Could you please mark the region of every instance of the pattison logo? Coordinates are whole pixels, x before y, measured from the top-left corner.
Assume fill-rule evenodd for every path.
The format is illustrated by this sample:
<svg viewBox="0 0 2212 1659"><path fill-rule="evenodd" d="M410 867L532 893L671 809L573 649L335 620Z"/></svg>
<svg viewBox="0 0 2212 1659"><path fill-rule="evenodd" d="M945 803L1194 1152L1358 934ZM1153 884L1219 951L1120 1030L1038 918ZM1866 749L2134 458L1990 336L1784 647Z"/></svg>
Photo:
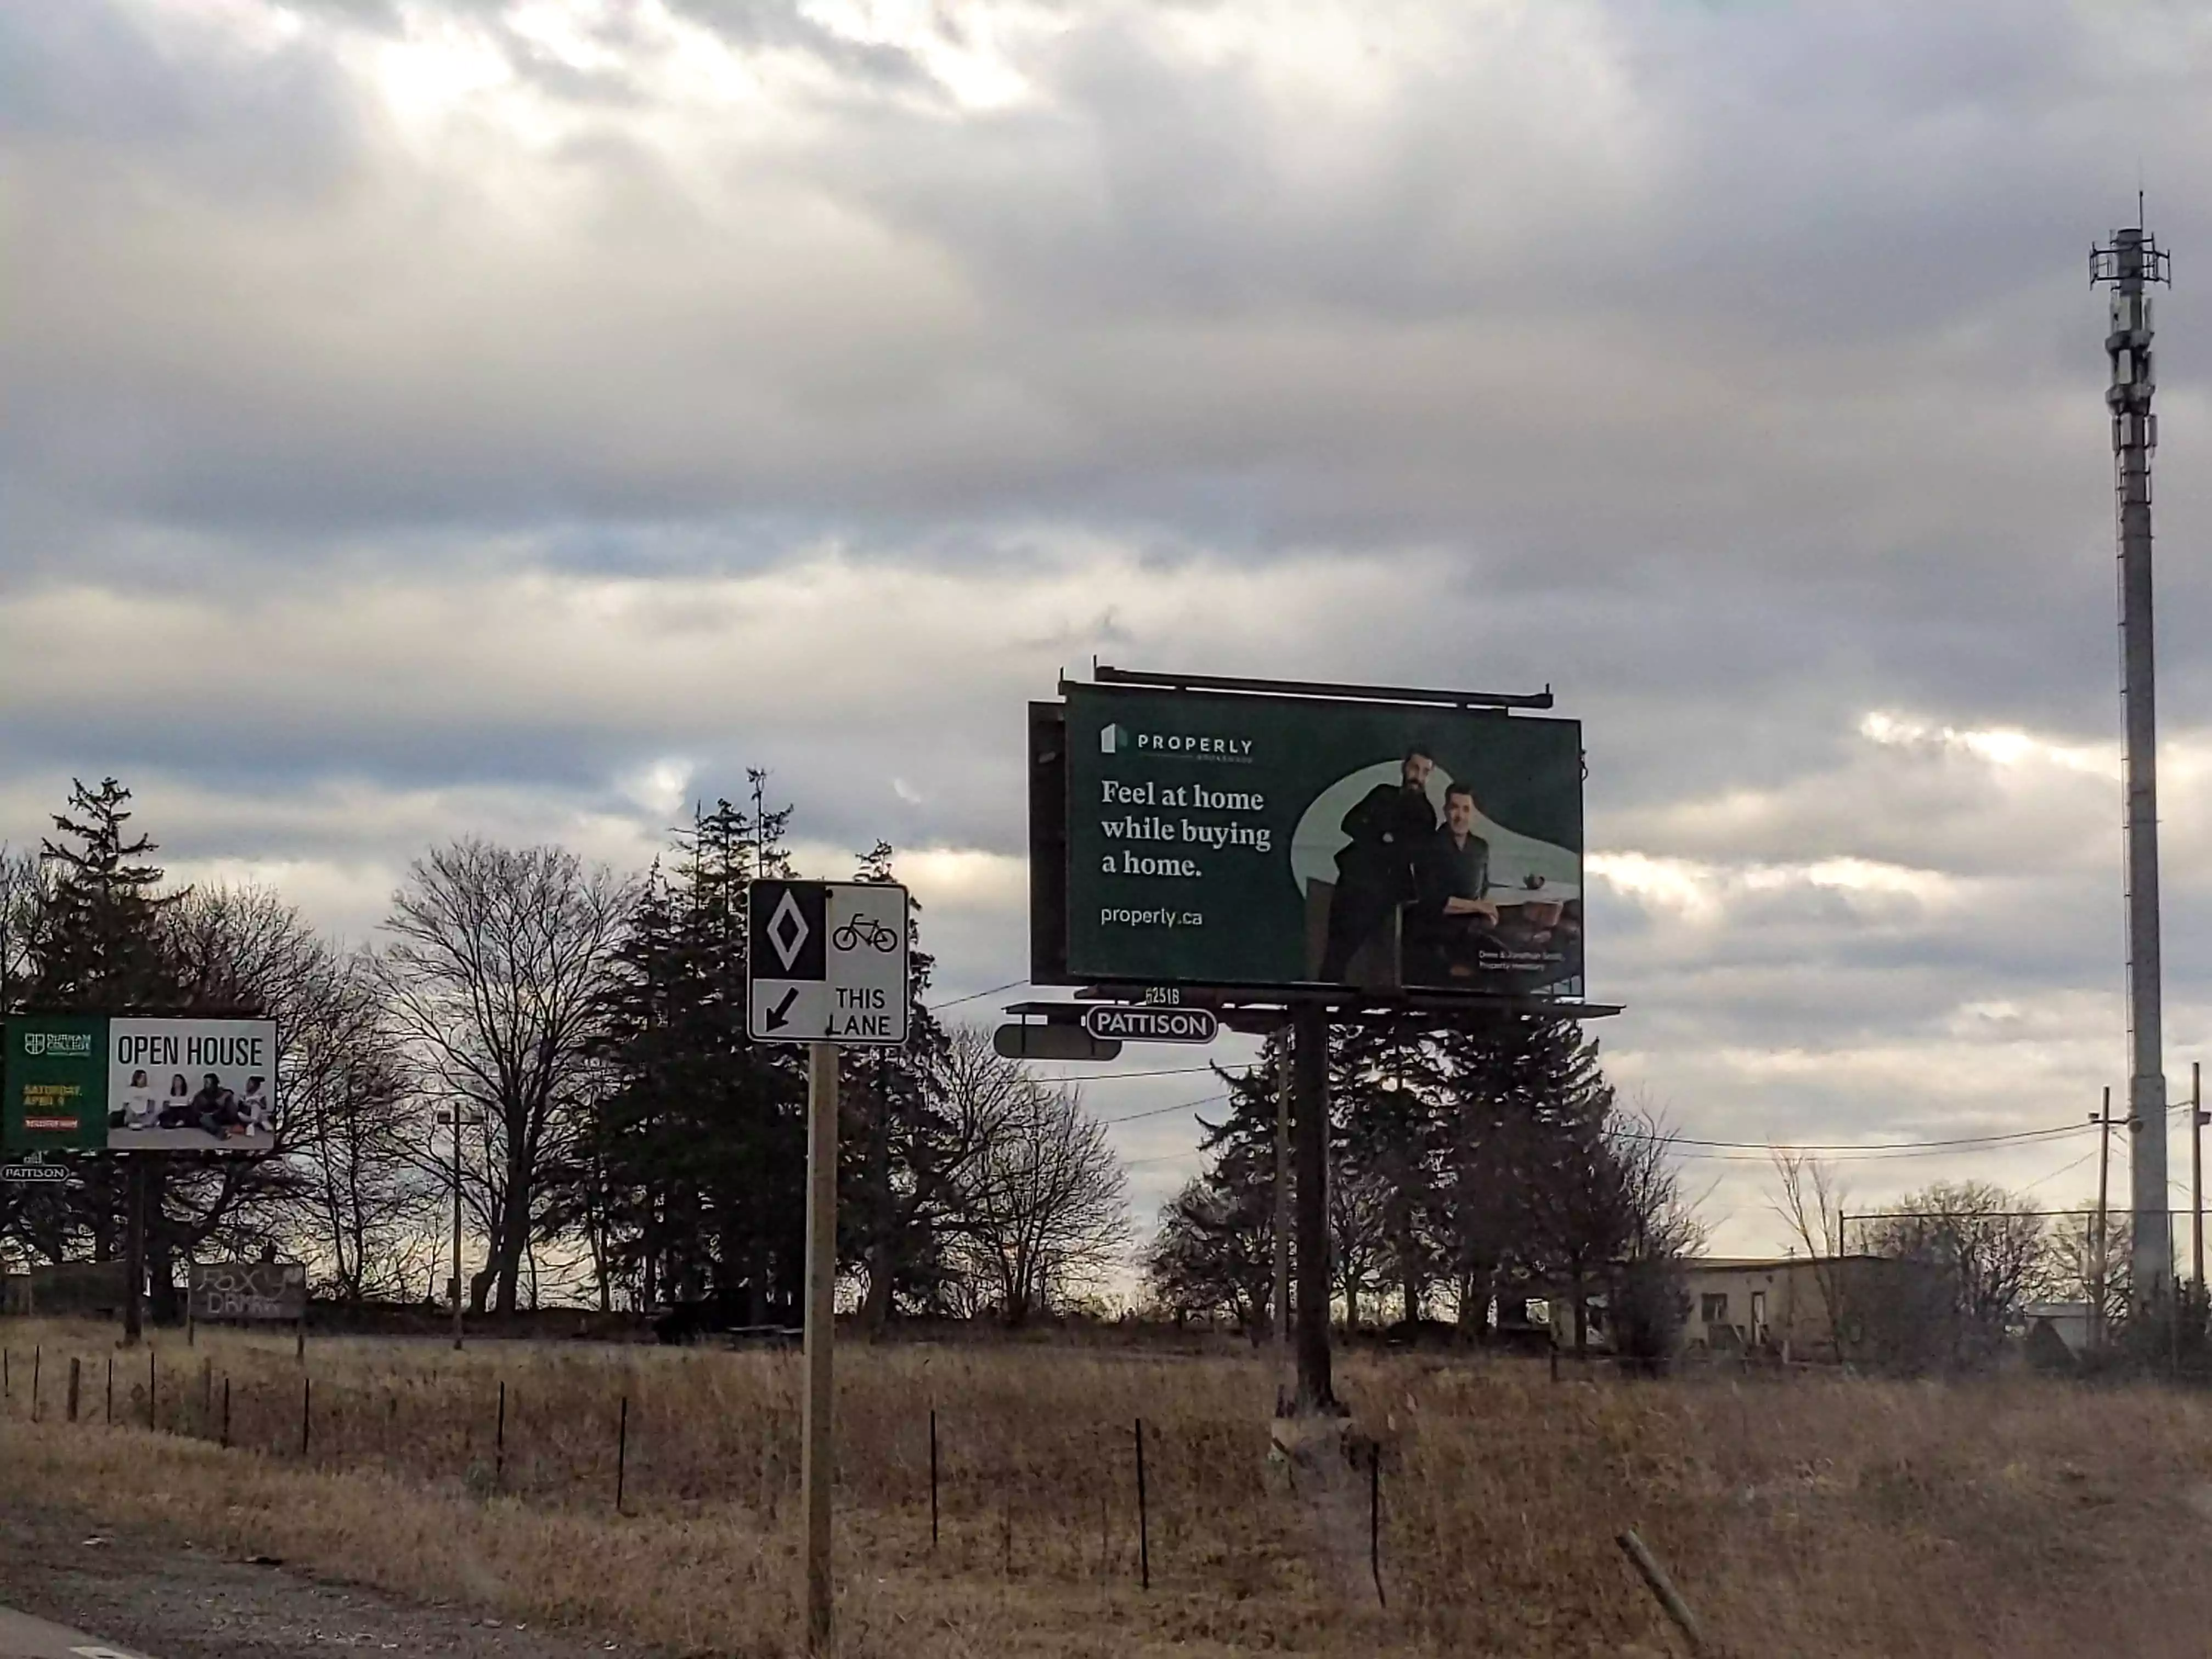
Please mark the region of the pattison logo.
<svg viewBox="0 0 2212 1659"><path fill-rule="evenodd" d="M87 1033L43 1032L33 1030L25 1032L23 1039L23 1051L28 1056L88 1057L91 1053L91 1035Z"/></svg>

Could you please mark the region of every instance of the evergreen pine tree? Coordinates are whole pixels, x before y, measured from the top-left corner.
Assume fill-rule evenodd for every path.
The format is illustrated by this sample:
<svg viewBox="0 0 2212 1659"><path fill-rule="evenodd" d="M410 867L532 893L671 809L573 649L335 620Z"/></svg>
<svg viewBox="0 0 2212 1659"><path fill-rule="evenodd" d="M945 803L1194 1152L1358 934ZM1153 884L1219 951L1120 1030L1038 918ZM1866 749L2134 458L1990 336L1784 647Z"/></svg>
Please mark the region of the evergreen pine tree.
<svg viewBox="0 0 2212 1659"><path fill-rule="evenodd" d="M1271 1326L1273 1314L1275 1152L1274 1145L1279 1056L1286 1038L1279 1032L1268 1036L1258 1063L1241 1073L1215 1068L1228 1087L1228 1110L1215 1122L1200 1115L1201 1151L1210 1155L1207 1164L1160 1213L1159 1228L1145 1263L1154 1295L1178 1316L1227 1312L1249 1331Z"/></svg>
<svg viewBox="0 0 2212 1659"><path fill-rule="evenodd" d="M790 1045L753 1045L745 1031L746 887L757 868L771 875L788 873L781 843L788 811L748 815L723 799L678 837L678 859L672 878L656 866L618 956L622 968L610 997L605 1056L611 1079L586 1144L590 1169L572 1170L563 1214L573 1218L583 1206L580 1186L604 1211L603 1248L611 1267L631 1279L646 1306L714 1294L741 1307L745 1323L793 1322L804 1278L804 1056Z"/></svg>
<svg viewBox="0 0 2212 1659"><path fill-rule="evenodd" d="M159 890L166 872L146 860L157 848L149 836L129 831L131 792L111 776L93 790L73 780L70 811L52 820L61 839L43 839L40 855L52 878L40 897L29 941L25 1006L58 1011L120 1012L175 1006L181 994L179 976L163 941L161 915L185 895Z"/></svg>
<svg viewBox="0 0 2212 1659"><path fill-rule="evenodd" d="M863 1270L867 1285L862 1312L871 1331L886 1326L901 1298L924 1307L938 1304L947 1268L945 1259L947 1183L962 1155L954 1120L945 1108L941 1079L948 1037L926 1005L935 962L919 945L918 904L909 918L909 1017L907 1042L900 1047L854 1047L844 1051L841 1073L840 1256ZM879 840L860 860L854 879L866 884L894 883L893 848Z"/></svg>

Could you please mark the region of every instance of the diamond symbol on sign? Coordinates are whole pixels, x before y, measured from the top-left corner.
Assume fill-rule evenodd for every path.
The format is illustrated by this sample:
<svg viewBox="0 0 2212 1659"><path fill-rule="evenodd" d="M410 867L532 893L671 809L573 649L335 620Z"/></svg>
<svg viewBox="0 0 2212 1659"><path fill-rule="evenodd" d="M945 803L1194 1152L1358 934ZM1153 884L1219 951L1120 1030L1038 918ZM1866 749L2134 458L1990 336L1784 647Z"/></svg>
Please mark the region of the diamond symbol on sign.
<svg viewBox="0 0 2212 1659"><path fill-rule="evenodd" d="M766 931L770 942L778 952L787 974L792 970L809 933L807 924L792 891L787 888Z"/></svg>

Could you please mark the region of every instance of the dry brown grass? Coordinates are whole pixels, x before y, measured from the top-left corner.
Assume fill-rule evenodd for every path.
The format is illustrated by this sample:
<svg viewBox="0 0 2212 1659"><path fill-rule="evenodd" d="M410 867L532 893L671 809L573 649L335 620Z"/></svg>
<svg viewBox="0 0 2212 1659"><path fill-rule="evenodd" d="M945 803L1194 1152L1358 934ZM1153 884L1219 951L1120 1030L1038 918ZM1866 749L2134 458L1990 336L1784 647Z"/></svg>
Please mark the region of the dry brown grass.
<svg viewBox="0 0 2212 1659"><path fill-rule="evenodd" d="M2212 1605L2212 1400L2148 1387L2092 1390L2022 1378L1946 1385L1826 1377L1552 1383L1539 1365L1352 1358L1342 1389L1383 1445L1385 1610L1367 1583L1364 1480L1328 1494L1286 1491L1265 1460L1272 1376L1250 1358L849 1345L841 1351L840 1574L844 1652L858 1657L1237 1652L1577 1654L1668 1650L1667 1633L1611 1540L1633 1523L1668 1564L1725 1651L1743 1655L2197 1654ZM23 1495L520 1619L570 1620L688 1652L792 1652L796 1357L636 1348L329 1340L310 1346L313 1417L309 1456L298 1455L301 1374L285 1341L204 1332L200 1351L161 1347L161 1434L102 1425L109 1331L6 1325L11 1393L0 1444L11 1486ZM1138 1589L1131 1424L1146 1420L1154 1588ZM927 1414L939 1411L943 1540L929 1546ZM613 1513L617 1402L632 1402L626 1516ZM121 1357L116 1416L144 1421L144 1358ZM84 1417L74 1431L58 1421L69 1353L85 1359ZM41 1425L26 1421L32 1343L43 1346ZM232 1381L234 1449L212 1445L223 1376ZM494 1469L496 1388L510 1385L506 1466Z"/></svg>

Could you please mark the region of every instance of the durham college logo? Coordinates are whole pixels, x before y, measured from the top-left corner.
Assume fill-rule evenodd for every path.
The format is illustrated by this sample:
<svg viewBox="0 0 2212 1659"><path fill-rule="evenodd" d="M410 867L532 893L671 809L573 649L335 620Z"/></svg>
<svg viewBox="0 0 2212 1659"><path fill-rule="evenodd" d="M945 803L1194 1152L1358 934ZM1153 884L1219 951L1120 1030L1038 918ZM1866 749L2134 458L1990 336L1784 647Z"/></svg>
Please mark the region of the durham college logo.
<svg viewBox="0 0 2212 1659"><path fill-rule="evenodd" d="M91 1033L44 1032L33 1030L24 1032L22 1049L27 1056L89 1057L91 1051Z"/></svg>

